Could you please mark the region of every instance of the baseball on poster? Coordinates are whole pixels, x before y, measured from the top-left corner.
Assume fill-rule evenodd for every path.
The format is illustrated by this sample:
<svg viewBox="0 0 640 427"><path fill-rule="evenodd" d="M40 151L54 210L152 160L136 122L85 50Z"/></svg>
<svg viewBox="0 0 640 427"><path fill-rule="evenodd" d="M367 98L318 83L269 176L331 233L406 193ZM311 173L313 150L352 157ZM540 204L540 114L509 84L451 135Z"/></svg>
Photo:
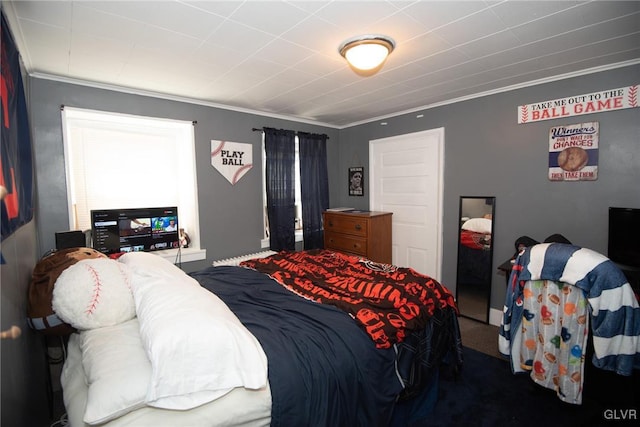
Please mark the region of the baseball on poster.
<svg viewBox="0 0 640 427"><path fill-rule="evenodd" d="M550 181L579 181L583 180L590 181L597 179L599 146L599 122L588 122L584 123L554 127L550 128L549 139L549 169L548 176Z"/></svg>
<svg viewBox="0 0 640 427"><path fill-rule="evenodd" d="M211 164L217 170L233 185L239 181L252 167L252 144L231 142L218 140L211 140Z"/></svg>

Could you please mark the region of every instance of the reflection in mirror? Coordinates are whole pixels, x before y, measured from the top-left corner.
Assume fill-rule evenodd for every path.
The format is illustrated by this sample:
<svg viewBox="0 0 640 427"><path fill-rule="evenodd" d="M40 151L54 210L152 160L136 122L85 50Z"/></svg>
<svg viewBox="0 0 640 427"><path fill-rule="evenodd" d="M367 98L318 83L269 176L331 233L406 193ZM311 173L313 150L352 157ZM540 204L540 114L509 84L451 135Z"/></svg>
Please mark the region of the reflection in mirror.
<svg viewBox="0 0 640 427"><path fill-rule="evenodd" d="M459 218L458 249L456 295L459 309L462 316L488 323L489 317L492 270L493 246L493 228L495 216L495 197L462 196L460 199Z"/></svg>

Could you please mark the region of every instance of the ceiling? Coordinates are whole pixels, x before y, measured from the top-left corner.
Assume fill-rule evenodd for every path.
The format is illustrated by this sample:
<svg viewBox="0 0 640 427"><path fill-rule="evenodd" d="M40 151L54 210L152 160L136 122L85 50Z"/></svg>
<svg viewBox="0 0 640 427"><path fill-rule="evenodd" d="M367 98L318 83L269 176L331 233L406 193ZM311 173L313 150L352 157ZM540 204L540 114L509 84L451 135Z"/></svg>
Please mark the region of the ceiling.
<svg viewBox="0 0 640 427"><path fill-rule="evenodd" d="M27 72L33 76L192 102L341 128L451 102L549 80L640 63L640 1L230 1L1 1ZM363 34L384 34L394 39L397 46L380 72L367 78L354 74L337 51L344 39Z"/></svg>

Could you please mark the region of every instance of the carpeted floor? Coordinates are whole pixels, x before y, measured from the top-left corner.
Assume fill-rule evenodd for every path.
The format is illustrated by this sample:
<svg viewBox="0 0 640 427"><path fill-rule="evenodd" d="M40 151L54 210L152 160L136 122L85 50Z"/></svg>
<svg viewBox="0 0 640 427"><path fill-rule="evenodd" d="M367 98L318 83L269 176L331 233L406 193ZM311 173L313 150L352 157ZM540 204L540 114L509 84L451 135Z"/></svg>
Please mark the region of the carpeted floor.
<svg viewBox="0 0 640 427"><path fill-rule="evenodd" d="M460 323L464 353L464 366L462 372L456 377L450 369L442 369L439 382L438 399L433 413L427 419L414 423L411 427L478 426L513 426L517 427L564 426L614 426L637 425L640 418L640 377L622 377L613 373L599 370L588 363L585 370L585 386L582 405L573 405L562 402L553 391L537 385L525 374L513 375L507 360L499 356L497 349L497 327L460 317Z"/></svg>
<svg viewBox="0 0 640 427"><path fill-rule="evenodd" d="M498 327L467 318L463 317L458 318L462 340L464 346L495 357L502 357L498 350Z"/></svg>

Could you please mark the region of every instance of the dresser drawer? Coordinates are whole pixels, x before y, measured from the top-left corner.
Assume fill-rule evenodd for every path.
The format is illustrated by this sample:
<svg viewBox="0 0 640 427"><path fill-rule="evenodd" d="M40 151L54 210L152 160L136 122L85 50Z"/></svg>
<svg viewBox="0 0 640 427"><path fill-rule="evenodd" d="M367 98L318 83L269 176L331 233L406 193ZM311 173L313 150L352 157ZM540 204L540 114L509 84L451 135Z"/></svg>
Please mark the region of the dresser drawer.
<svg viewBox="0 0 640 427"><path fill-rule="evenodd" d="M326 222L324 226L325 231L348 234L358 236L366 237L368 234L368 222L366 218L361 218L354 216L350 216L328 215L326 218Z"/></svg>
<svg viewBox="0 0 640 427"><path fill-rule="evenodd" d="M325 247L328 249L365 256L367 255L367 239L348 235L325 231Z"/></svg>

